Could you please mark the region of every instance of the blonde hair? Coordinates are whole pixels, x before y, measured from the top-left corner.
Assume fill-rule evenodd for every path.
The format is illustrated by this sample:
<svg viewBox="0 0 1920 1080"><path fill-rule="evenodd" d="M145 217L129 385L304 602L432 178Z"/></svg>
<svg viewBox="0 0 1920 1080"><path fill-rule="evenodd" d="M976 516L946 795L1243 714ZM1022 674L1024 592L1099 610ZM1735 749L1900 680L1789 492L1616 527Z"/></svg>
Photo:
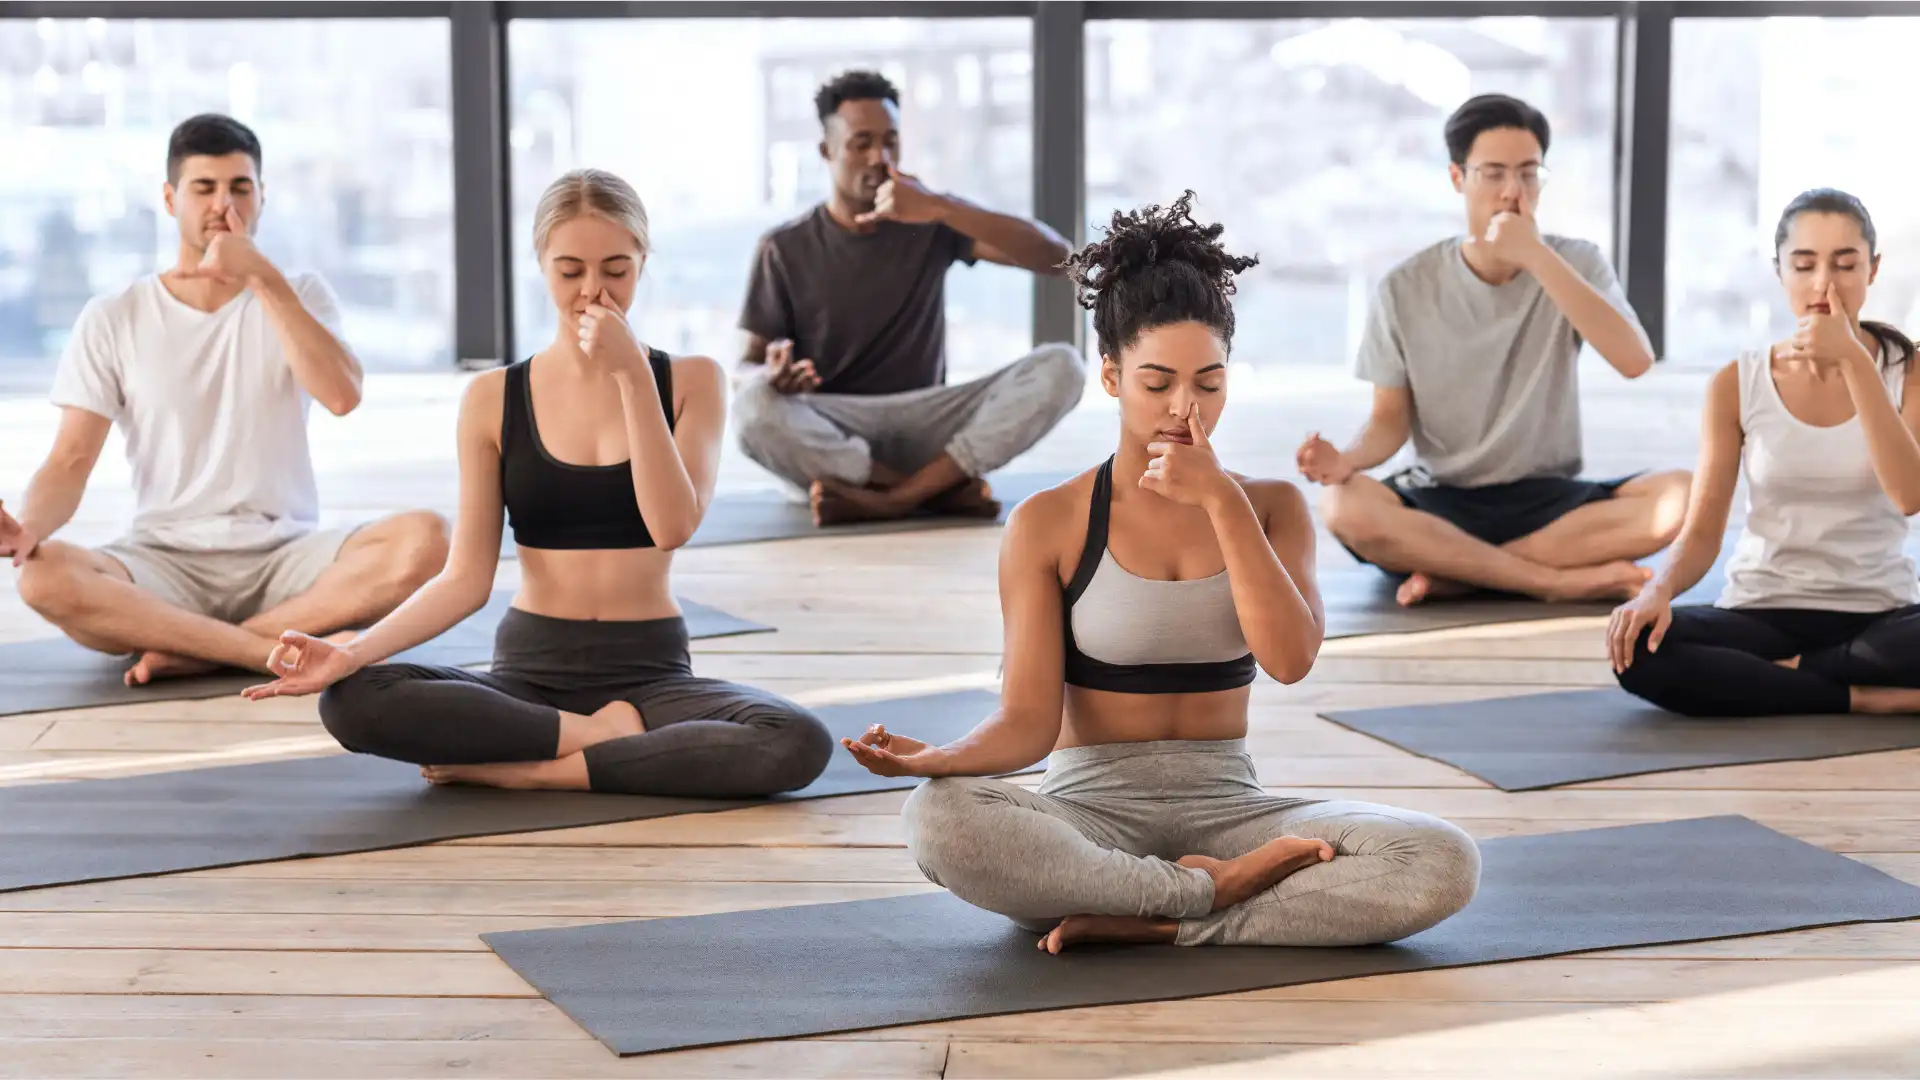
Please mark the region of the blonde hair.
<svg viewBox="0 0 1920 1080"><path fill-rule="evenodd" d="M551 183L542 196L535 210L533 239L536 256L543 256L553 230L562 223L583 215L597 215L627 229L632 235L641 254L646 255L649 249L649 222L644 204L632 186L618 176L600 169L585 168L569 171Z"/></svg>

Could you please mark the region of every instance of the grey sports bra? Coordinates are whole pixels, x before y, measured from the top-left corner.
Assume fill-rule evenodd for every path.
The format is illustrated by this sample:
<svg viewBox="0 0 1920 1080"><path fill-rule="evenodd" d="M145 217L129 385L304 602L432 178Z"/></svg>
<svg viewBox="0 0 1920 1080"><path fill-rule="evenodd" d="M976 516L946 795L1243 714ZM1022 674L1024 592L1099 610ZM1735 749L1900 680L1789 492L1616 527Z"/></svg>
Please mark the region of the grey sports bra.
<svg viewBox="0 0 1920 1080"><path fill-rule="evenodd" d="M1226 572L1190 582L1140 578L1119 565L1108 549L1113 462L1110 457L1096 474L1085 543L1077 570L1065 593L1065 682L1073 686L1126 693L1197 693L1237 688L1253 682L1257 666L1242 633Z"/></svg>

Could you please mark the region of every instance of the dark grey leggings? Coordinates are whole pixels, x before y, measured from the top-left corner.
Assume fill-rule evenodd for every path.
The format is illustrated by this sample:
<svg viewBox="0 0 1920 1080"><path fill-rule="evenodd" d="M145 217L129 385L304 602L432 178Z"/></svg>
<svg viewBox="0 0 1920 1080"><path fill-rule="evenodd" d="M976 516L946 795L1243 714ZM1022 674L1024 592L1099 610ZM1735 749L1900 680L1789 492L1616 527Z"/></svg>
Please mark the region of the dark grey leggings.
<svg viewBox="0 0 1920 1080"><path fill-rule="evenodd" d="M561 711L588 715L617 700L633 704L647 729L644 733L595 744L584 751L592 791L706 797L755 797L803 788L825 769L835 746L824 725L809 710L763 690L692 676L685 623L679 618L631 622L587 622L549 618L510 608L497 630L492 672L405 663L373 664L325 690L318 707L327 730L348 750L427 766L552 760L558 747Z"/></svg>
<svg viewBox="0 0 1920 1080"><path fill-rule="evenodd" d="M1843 714L1851 711L1851 687L1920 687L1920 605L1876 613L1854 613L1797 609L1730 609L1691 605L1673 608L1672 623L1657 652L1648 650L1649 629L1637 639L1632 663L1616 678L1623 689L1669 712L1700 717ZM1774 662L1800 656L1797 668L1785 668Z"/></svg>

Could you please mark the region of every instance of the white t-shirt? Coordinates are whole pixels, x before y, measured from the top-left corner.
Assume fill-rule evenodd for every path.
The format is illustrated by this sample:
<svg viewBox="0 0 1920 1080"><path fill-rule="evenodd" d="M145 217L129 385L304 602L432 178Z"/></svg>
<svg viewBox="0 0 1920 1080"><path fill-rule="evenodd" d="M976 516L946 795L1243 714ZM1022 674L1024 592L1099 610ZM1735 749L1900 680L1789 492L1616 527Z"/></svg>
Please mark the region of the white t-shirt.
<svg viewBox="0 0 1920 1080"><path fill-rule="evenodd" d="M116 294L93 298L83 310L56 372L51 401L105 416L123 428L137 502L130 538L171 548L204 551L244 551L273 547L318 527L318 495L305 425L311 400L296 380L263 304L249 289L212 313L193 309L168 292L158 275L147 275ZM319 274L297 273L286 277L306 311L339 337L339 312L334 294Z"/></svg>

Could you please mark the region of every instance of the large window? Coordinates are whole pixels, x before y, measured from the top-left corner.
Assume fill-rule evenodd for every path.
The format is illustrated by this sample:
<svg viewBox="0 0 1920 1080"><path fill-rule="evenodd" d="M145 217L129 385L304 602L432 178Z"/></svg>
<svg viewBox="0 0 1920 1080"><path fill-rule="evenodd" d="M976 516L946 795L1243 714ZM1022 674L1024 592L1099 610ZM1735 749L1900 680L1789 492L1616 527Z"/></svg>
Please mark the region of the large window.
<svg viewBox="0 0 1920 1080"><path fill-rule="evenodd" d="M1087 204L1093 239L1115 209L1170 201L1188 187L1196 191L1196 213L1227 224L1226 239L1237 252L1258 254L1261 264L1241 277L1236 352L1254 366L1279 363L1345 366L1355 352L1373 287L1396 262L1464 228L1462 199L1449 183L1442 127L1446 116L1471 94L1494 91L1516 94L1543 109L1551 121L1550 182L1539 209L1543 229L1591 239L1611 250L1615 34L1613 21L1502 17L1478 19L1095 22L1087 28Z"/></svg>
<svg viewBox="0 0 1920 1080"><path fill-rule="evenodd" d="M755 243L765 229L806 212L829 193L813 93L832 73L854 66L880 69L902 89L902 167L930 185L1009 212L1028 213L1031 206L1031 29L1027 19L898 19L515 21L509 23L515 354L525 356L551 341L557 319L531 248L532 211L545 185L570 167L608 168L632 182L648 206L654 250L635 303L634 323L645 341L672 352L702 352L732 363L739 338L736 329ZM1027 350L1031 337L1031 277L1017 271L982 265L954 268L948 283L949 369L955 380L996 368Z"/></svg>
<svg viewBox="0 0 1920 1080"><path fill-rule="evenodd" d="M1741 350L1784 335L1793 324L1772 266L1773 238L1780 212L1795 194L1812 187L1836 187L1860 196L1874 218L1885 259L1865 312L1911 329L1920 316L1920 204L1914 196L1920 149L1915 140L1913 58L1920 49L1920 18L1712 19L1676 21L1674 29L1667 269L1667 354L1676 365L1723 365Z"/></svg>
<svg viewBox="0 0 1920 1080"><path fill-rule="evenodd" d="M452 193L448 23L444 20L148 20L45 19L0 21L0 126L7 131L8 167L0 171L0 385L17 391L40 392L85 301L176 260L179 234L162 201L168 134L178 121L203 111L225 112L252 126L262 140L267 204L258 237L263 250L282 267L318 270L341 298L346 334L370 369L446 369L452 360Z"/></svg>

